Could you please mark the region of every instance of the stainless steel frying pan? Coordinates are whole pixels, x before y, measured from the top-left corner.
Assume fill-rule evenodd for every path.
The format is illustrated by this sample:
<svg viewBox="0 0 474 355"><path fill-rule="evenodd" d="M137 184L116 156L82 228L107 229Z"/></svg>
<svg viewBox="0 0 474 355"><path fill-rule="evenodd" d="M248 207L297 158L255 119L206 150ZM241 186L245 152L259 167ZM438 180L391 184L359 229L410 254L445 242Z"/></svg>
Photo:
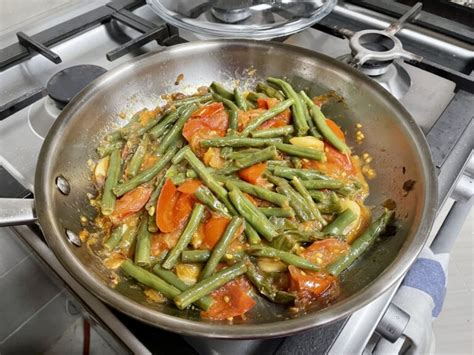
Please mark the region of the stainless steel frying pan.
<svg viewBox="0 0 474 355"><path fill-rule="evenodd" d="M355 311L376 298L405 273L423 247L434 219L437 195L436 180L429 150L421 131L409 114L392 96L377 84L346 65L318 53L287 45L267 42L218 40L179 45L138 58L105 74L82 91L63 111L49 132L41 151L35 178L35 209L47 242L65 268L84 286L108 304L129 315L147 323L179 333L220 338L250 338L282 336L334 321ZM252 311L247 320L232 324L202 320L196 311L179 311L173 306L147 303L141 291L131 283L123 283L114 288L111 282L110 272L103 267L101 261L91 253L85 243L80 244L73 236L81 230L80 215L91 217L96 213L89 205L87 193L95 193L90 180L89 159L96 159L95 147L106 133L124 123L119 117L119 112L132 113L146 106L153 107L159 102L161 93L193 90L214 80L229 84L239 78L241 84L250 84L268 76L285 76L296 88L306 88L312 96L334 90L344 99L325 105L325 113L343 126L356 153L370 152L378 177L370 182L371 193L367 204L380 205L389 198L396 202L400 227L395 235L377 244L351 269L343 275L344 298L325 309L301 314L293 314L262 299ZM31 222L34 218L32 201L0 200L0 225ZM352 141L356 122L362 123L365 139L361 145ZM403 186L407 180L416 181L411 192L404 191ZM176 76L184 73L184 82L175 87Z"/></svg>

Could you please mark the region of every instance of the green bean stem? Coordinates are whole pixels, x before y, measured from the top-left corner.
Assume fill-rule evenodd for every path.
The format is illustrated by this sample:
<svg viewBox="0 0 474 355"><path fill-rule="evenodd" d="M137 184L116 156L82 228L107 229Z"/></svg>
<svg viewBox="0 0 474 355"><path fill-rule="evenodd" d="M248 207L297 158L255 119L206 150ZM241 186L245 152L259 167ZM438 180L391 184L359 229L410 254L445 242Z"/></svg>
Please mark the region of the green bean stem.
<svg viewBox="0 0 474 355"><path fill-rule="evenodd" d="M196 203L189 219L186 226L176 244L173 248L168 254L165 260L161 266L166 269L171 269L176 263L179 259L181 253L187 246L190 242L194 233L195 233L204 214L205 208L202 204Z"/></svg>
<svg viewBox="0 0 474 355"><path fill-rule="evenodd" d="M115 207L116 197L113 192L113 188L114 189L118 181L121 169L121 154L119 149L115 149L110 155L109 164L107 172L107 176L105 181L101 204L101 210L103 215L109 215L113 213Z"/></svg>
<svg viewBox="0 0 474 355"><path fill-rule="evenodd" d="M346 269L365 252L372 246L375 241L381 234L384 231L394 215L394 211L390 211L386 209L383 214L366 229L363 234L358 237L351 245L349 252L338 259L327 267L327 271L333 275L337 276Z"/></svg>
<svg viewBox="0 0 474 355"><path fill-rule="evenodd" d="M200 276L199 276L201 280L206 278L210 276L214 273L217 266L221 259L225 254L236 233L237 233L243 222L242 218L238 217L233 217L227 226L224 232L213 249L211 255L206 264L202 270Z"/></svg>
<svg viewBox="0 0 474 355"><path fill-rule="evenodd" d="M203 297L232 280L243 274L247 271L247 267L244 262L240 262L222 270L207 278L200 281L174 298L175 303L179 309L183 309L190 305L190 304Z"/></svg>

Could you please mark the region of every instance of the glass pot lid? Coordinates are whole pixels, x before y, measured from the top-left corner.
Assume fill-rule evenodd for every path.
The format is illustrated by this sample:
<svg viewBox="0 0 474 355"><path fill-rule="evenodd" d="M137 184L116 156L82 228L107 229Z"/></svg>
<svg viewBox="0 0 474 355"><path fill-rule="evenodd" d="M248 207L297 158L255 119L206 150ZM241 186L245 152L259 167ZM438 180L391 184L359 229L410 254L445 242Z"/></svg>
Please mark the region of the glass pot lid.
<svg viewBox="0 0 474 355"><path fill-rule="evenodd" d="M207 1L199 0L147 0L148 5L163 19L170 24L182 29L210 36L231 38L268 39L284 36L300 31L314 24L330 13L336 4L337 0L211 0Z"/></svg>

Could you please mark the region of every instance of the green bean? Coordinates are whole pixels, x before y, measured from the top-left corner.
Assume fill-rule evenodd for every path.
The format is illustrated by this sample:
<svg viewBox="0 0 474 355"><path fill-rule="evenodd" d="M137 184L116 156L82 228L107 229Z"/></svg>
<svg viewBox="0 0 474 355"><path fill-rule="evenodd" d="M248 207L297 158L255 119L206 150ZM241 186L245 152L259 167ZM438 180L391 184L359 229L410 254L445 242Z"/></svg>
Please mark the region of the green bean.
<svg viewBox="0 0 474 355"><path fill-rule="evenodd" d="M336 235L334 236L344 235L344 229L357 219L357 215L352 209L348 208L341 213L329 224L323 229L323 232L329 235Z"/></svg>
<svg viewBox="0 0 474 355"><path fill-rule="evenodd" d="M257 107L256 104L249 99L248 98L248 94L245 99L247 106L250 109L255 109Z"/></svg>
<svg viewBox="0 0 474 355"><path fill-rule="evenodd" d="M289 204L288 197L274 192L262 187L251 184L240 180L232 179L226 179L226 186L229 190L234 185L239 189L244 192L261 199L272 203L284 208L288 208Z"/></svg>
<svg viewBox="0 0 474 355"><path fill-rule="evenodd" d="M295 215L294 211L290 208L285 208L265 207L259 207L259 210L267 217L273 217L271 216L278 217L289 218L293 218Z"/></svg>
<svg viewBox="0 0 474 355"><path fill-rule="evenodd" d="M143 215L140 221L140 224L138 229L137 242L135 249L135 255L134 260L136 265L143 266L150 266L151 237L150 233L148 230L148 215Z"/></svg>
<svg viewBox="0 0 474 355"><path fill-rule="evenodd" d="M323 137L319 134L319 133L313 121L308 108L304 100L303 95L299 94L300 99L302 103L302 106L305 118L307 123L309 127L309 133L313 136L319 138Z"/></svg>
<svg viewBox="0 0 474 355"><path fill-rule="evenodd" d="M299 256L294 254L269 247L257 246L253 246L247 249L247 253L251 255L261 257L276 258L289 265L293 265L300 268L307 269L315 271L319 271L320 269L318 266L303 258Z"/></svg>
<svg viewBox="0 0 474 355"><path fill-rule="evenodd" d="M175 265L179 258L181 253L187 246L190 242L193 235L196 231L204 214L205 208L202 204L198 204L196 203L189 219L186 226L176 244L170 251L162 265L163 268L167 269L171 269Z"/></svg>
<svg viewBox="0 0 474 355"><path fill-rule="evenodd" d="M172 101L171 104L176 107L180 107L184 105L187 105L195 103L204 103L211 100L212 99L212 95L208 93L207 94L195 96L192 96L177 100Z"/></svg>
<svg viewBox="0 0 474 355"><path fill-rule="evenodd" d="M185 173L179 173L172 177L171 176L171 180L174 185L179 185L185 182L187 178L186 177Z"/></svg>
<svg viewBox="0 0 474 355"><path fill-rule="evenodd" d="M170 110L160 121L160 122L149 131L149 135L150 137L155 139L161 137L165 132L168 128L171 125L176 122L176 121L180 116L184 110L185 106L184 106L172 111Z"/></svg>
<svg viewBox="0 0 474 355"><path fill-rule="evenodd" d="M278 290L274 286L269 278L264 276L260 273L258 271L254 264L248 259L246 262L247 269L246 276L259 292L267 298L275 303L284 304L290 303L294 301L295 296L288 292Z"/></svg>
<svg viewBox="0 0 474 355"><path fill-rule="evenodd" d="M212 250L211 255L206 264L202 270L200 276L199 275L200 280L204 279L210 276L214 273L217 266L221 259L225 254L228 248L234 237L242 225L243 221L242 218L234 216L231 220L227 226L224 232L213 249Z"/></svg>
<svg viewBox="0 0 474 355"><path fill-rule="evenodd" d="M156 223L156 218L153 216L149 216L149 217L147 220L147 228L150 233L156 233L160 230L159 229Z"/></svg>
<svg viewBox="0 0 474 355"><path fill-rule="evenodd" d="M189 106L185 106L182 113L181 112L179 119L175 123L168 133L163 138L160 142L160 144L155 153L159 155L164 153L177 139L177 138L181 136L181 132L184 125L187 121L193 112L197 109L197 105L193 104Z"/></svg>
<svg viewBox="0 0 474 355"><path fill-rule="evenodd" d="M200 142L201 146L206 147L223 147L246 148L251 147L256 148L263 147L276 144L277 143L281 143L281 139L274 138L272 139L259 139L255 138L235 137L229 136L231 137L214 138L202 140Z"/></svg>
<svg viewBox="0 0 474 355"><path fill-rule="evenodd" d="M274 175L288 179L291 179L296 176L304 180L311 180L315 179L322 180L329 180L330 178L320 172L316 170L308 169L299 169L286 167L282 167L278 166L273 169L273 173Z"/></svg>
<svg viewBox="0 0 474 355"><path fill-rule="evenodd" d="M122 138L122 134L121 129L117 129L117 130L109 134L105 137L105 141L109 143L114 143L121 140Z"/></svg>
<svg viewBox="0 0 474 355"><path fill-rule="evenodd" d="M267 161L267 169L271 171L273 171L277 166L280 167L290 167L290 162L287 160L271 160Z"/></svg>
<svg viewBox="0 0 474 355"><path fill-rule="evenodd" d="M178 151L172 159L172 164L176 165L180 163L184 158L184 153L188 150L190 150L190 146L189 145L185 145Z"/></svg>
<svg viewBox="0 0 474 355"><path fill-rule="evenodd" d="M292 112L293 114L293 120L296 130L297 136L304 136L307 132L309 128L304 115L303 104L300 98L291 85L283 80L275 78L267 78L267 81L273 84L280 86L285 94L288 98L293 100Z"/></svg>
<svg viewBox="0 0 474 355"><path fill-rule="evenodd" d="M230 185L232 188L229 194L230 199L235 207L239 214L245 218L245 219L255 230L269 241L270 241L278 234L275 228L263 213L258 210L242 193L235 185Z"/></svg>
<svg viewBox="0 0 474 355"><path fill-rule="evenodd" d="M113 229L110 236L106 242L104 244L105 248L110 251L114 249L119 244L122 239L123 235L124 235L128 228L128 224L121 224Z"/></svg>
<svg viewBox="0 0 474 355"><path fill-rule="evenodd" d="M208 250L184 250L181 255L181 261L184 263L200 263L207 262L212 252ZM221 259L221 261L228 261L241 260L244 254L244 251L233 251L235 252L225 253Z"/></svg>
<svg viewBox="0 0 474 355"><path fill-rule="evenodd" d="M259 130L253 131L250 134L252 138L274 138L278 137L287 136L293 133L294 129L292 125L288 125L286 126L278 127Z"/></svg>
<svg viewBox="0 0 474 355"><path fill-rule="evenodd" d="M116 196L121 196L127 192L132 190L138 186L153 179L171 160L174 155L178 149L176 146L171 146L168 150L159 160L155 165L143 171L128 181L114 187L113 191Z"/></svg>
<svg viewBox="0 0 474 355"><path fill-rule="evenodd" d="M250 148L248 149L242 150L234 152L229 153L225 158L227 159L234 160L249 156L250 155L260 151L259 149Z"/></svg>
<svg viewBox="0 0 474 355"><path fill-rule="evenodd" d="M317 221L321 223L324 227L327 223L326 220L323 218L316 204L313 200L307 189L304 186L299 178L295 176L292 180L291 182L293 186L296 190L302 197L306 203L306 205L313 215Z"/></svg>
<svg viewBox="0 0 474 355"><path fill-rule="evenodd" d="M350 153L350 149L343 140L340 139L332 130L328 125L326 121L326 118L319 107L308 97L304 91L301 91L301 95L308 107L313 120L315 124L322 136L338 150L343 153Z"/></svg>
<svg viewBox="0 0 474 355"><path fill-rule="evenodd" d="M128 125L122 129L122 135L125 139L129 139L131 137L139 137L146 133L149 130L156 125L163 116L160 112L143 124L140 119L135 122ZM143 110L146 111L148 110Z"/></svg>
<svg viewBox="0 0 474 355"><path fill-rule="evenodd" d="M170 299L175 299L173 298L177 296L182 292L177 288L169 284L163 280L159 277L148 271L140 267L135 265L131 260L127 259L121 265L121 269L127 274L139 282L143 284L152 288L161 293L166 297Z"/></svg>
<svg viewBox="0 0 474 355"><path fill-rule="evenodd" d="M303 168L302 159L296 156L292 156L291 158L290 156L290 160L294 168L298 169L302 169Z"/></svg>
<svg viewBox="0 0 474 355"><path fill-rule="evenodd" d="M97 153L98 153L100 158L102 158L106 156L111 154L114 150L118 150L122 149L124 145L124 141L118 141L116 142L106 142L100 145L97 149Z"/></svg>
<svg viewBox="0 0 474 355"><path fill-rule="evenodd" d="M198 174L192 169L187 169L185 173L185 174L187 178L191 178L193 179L198 178Z"/></svg>
<svg viewBox="0 0 474 355"><path fill-rule="evenodd" d="M243 96L239 89L236 87L234 90L233 95L234 93L234 99L238 107L239 108L243 111L247 111L248 109L246 101Z"/></svg>
<svg viewBox="0 0 474 355"><path fill-rule="evenodd" d="M321 150L317 150L313 148L298 146L290 144L279 143L275 143L275 147L279 150L287 154L292 155L299 157L304 158L321 161L325 158L325 153Z"/></svg>
<svg viewBox="0 0 474 355"><path fill-rule="evenodd" d="M263 82L258 82L256 86L256 91L262 93L271 98L275 98L281 101L285 101L285 96L283 93L267 84Z"/></svg>
<svg viewBox="0 0 474 355"><path fill-rule="evenodd" d="M145 206L145 208L148 212L149 215L152 216L156 213L155 212L157 201L161 192L161 190L166 180L164 174L162 176L158 177L156 184L155 182L155 187L148 201Z"/></svg>
<svg viewBox="0 0 474 355"><path fill-rule="evenodd" d="M244 262L240 262L222 270L207 278L200 281L174 298L175 303L179 309L183 309L190 305L190 304L203 297L232 280L243 274L248 270Z"/></svg>
<svg viewBox="0 0 474 355"><path fill-rule="evenodd" d="M185 151L184 157L199 176L206 186L208 186L210 190L216 194L218 198L220 198L224 203L227 198L227 193L226 189L219 184L213 176L207 169L205 165L199 160L191 150Z"/></svg>
<svg viewBox="0 0 474 355"><path fill-rule="evenodd" d="M101 203L101 210L103 215L110 215L114 210L115 206L116 198L113 192L114 187L117 183L121 169L121 161L120 150L117 149L112 152L110 156L108 169L104 187L103 192Z"/></svg>
<svg viewBox="0 0 474 355"><path fill-rule="evenodd" d="M274 146L270 146L260 151L242 158L235 160L234 163L237 168L240 169L246 168L261 162L266 161L273 158L273 159L277 157L277 152Z"/></svg>
<svg viewBox="0 0 474 355"><path fill-rule="evenodd" d="M250 133L252 131L268 120L279 114L285 110L293 104L293 99L289 99L282 102L267 110L263 113L252 120L251 120L241 133L241 136L248 136Z"/></svg>
<svg viewBox="0 0 474 355"><path fill-rule="evenodd" d="M201 185L195 192L194 194L197 199L206 206L213 211L221 214L225 216L230 216L226 206L216 198L214 194L205 186Z"/></svg>
<svg viewBox="0 0 474 355"><path fill-rule="evenodd" d="M390 211L385 209L384 213L365 230L351 245L351 247L348 253L342 256L328 266L327 270L331 275L337 276L346 269L365 252L372 246L375 241L383 232L393 217L394 211Z"/></svg>
<svg viewBox="0 0 474 355"><path fill-rule="evenodd" d="M132 223L127 223L128 227L123 236L119 244L118 248L122 254L127 255L129 255L129 250L133 247L135 246L138 228L137 223L137 219L132 221L134 222Z"/></svg>
<svg viewBox="0 0 474 355"><path fill-rule="evenodd" d="M221 102L228 108L229 112L229 131L234 133L237 129L238 123L238 112L239 108L232 100L224 98L224 97L216 93L215 93L211 95L216 101Z"/></svg>
<svg viewBox="0 0 474 355"><path fill-rule="evenodd" d="M266 176L269 181L277 185L277 191L288 198L289 204L294 211L299 220L304 221L310 221L315 217L306 205L306 203L302 196L297 193L290 185L287 181L281 178L268 174Z"/></svg>
<svg viewBox="0 0 474 355"><path fill-rule="evenodd" d="M139 171L145 157L145 156L149 142L149 137L145 134L143 137L136 150L132 157L128 166L127 173L128 177L134 177Z"/></svg>
<svg viewBox="0 0 474 355"><path fill-rule="evenodd" d="M254 102L255 102L260 98L268 98L265 94L252 92L248 92L247 96L246 98L251 101Z"/></svg>
<svg viewBox="0 0 474 355"><path fill-rule="evenodd" d="M321 201L322 202L318 204L318 209L323 213L327 213L331 214L336 213L341 213L343 208L343 207L339 198L336 193L333 191L327 195L325 199ZM311 190L315 193L317 191Z"/></svg>
<svg viewBox="0 0 474 355"><path fill-rule="evenodd" d="M326 200L327 198L327 194L324 192L317 190L308 190L309 193L312 198L317 202L321 202Z"/></svg>
<svg viewBox="0 0 474 355"><path fill-rule="evenodd" d="M344 184L342 181L334 180L310 180L306 181L302 181L302 184L308 189L317 189L315 190L324 189L338 189L344 186Z"/></svg>
<svg viewBox="0 0 474 355"><path fill-rule="evenodd" d="M175 287L181 291L187 290L190 286L177 277L178 276L171 271L164 269L158 265L153 266L153 272L161 278L166 282ZM213 302L213 298L209 296L205 296L195 301L195 304L202 309L205 310L209 309Z"/></svg>
<svg viewBox="0 0 474 355"><path fill-rule="evenodd" d="M221 96L226 99L230 100L234 100L234 96L232 92L228 91L223 85L217 82L213 81L210 86L211 90L215 93Z"/></svg>

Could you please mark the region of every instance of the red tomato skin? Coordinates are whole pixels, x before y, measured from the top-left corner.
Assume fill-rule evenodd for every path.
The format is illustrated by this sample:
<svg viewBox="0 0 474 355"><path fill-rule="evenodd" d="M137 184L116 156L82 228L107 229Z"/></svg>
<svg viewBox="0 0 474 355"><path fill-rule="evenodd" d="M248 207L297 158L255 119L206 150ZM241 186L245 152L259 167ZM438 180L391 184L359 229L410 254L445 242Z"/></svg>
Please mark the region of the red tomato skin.
<svg viewBox="0 0 474 355"><path fill-rule="evenodd" d="M321 267L324 267L335 261L337 259L348 252L350 247L348 243L332 238L314 242L301 253L301 256L310 261Z"/></svg>
<svg viewBox="0 0 474 355"><path fill-rule="evenodd" d="M150 187L141 185L133 190L126 193L121 198L117 200L113 214L111 215L111 219L116 222L118 222L128 216L132 214L141 210L145 205L147 203L152 192L152 188Z"/></svg>
<svg viewBox="0 0 474 355"><path fill-rule="evenodd" d="M252 184L256 184L261 177L267 168L267 164L268 163L264 162L263 163L259 163L251 166L247 168L243 169L238 172L239 177L244 180Z"/></svg>

